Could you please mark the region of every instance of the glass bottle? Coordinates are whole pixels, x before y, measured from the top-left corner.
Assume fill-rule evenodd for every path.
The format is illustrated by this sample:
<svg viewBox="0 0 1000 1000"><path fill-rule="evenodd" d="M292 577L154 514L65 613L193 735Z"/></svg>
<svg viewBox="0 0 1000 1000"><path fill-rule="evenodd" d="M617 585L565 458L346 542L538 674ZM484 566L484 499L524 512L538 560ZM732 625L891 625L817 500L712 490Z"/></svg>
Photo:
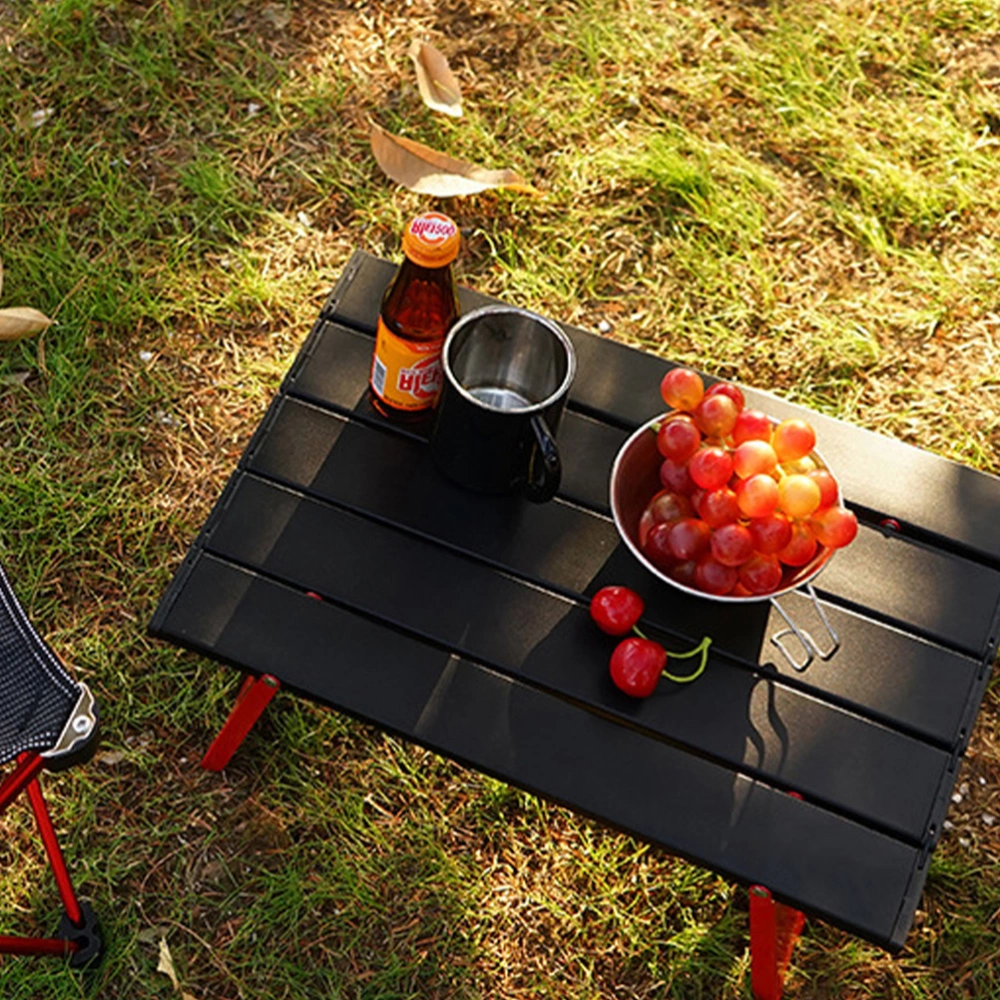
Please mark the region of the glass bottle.
<svg viewBox="0 0 1000 1000"><path fill-rule="evenodd" d="M435 404L442 384L441 351L446 334L458 316L458 298L451 266L459 251L460 233L456 223L444 213L428 212L417 216L405 228L402 240L404 261L384 294L380 309L370 379L373 404L384 415L398 417L418 417L427 413Z"/></svg>

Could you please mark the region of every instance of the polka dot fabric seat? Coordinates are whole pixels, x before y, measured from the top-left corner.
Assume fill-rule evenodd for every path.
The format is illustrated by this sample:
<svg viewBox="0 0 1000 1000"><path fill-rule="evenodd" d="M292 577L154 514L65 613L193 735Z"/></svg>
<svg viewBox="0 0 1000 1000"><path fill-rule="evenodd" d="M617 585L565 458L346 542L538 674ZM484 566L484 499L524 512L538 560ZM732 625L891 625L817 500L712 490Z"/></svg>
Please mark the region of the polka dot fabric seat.
<svg viewBox="0 0 1000 1000"><path fill-rule="evenodd" d="M81 688L67 673L57 658L31 625L14 595L5 573L0 567L0 765L27 751L48 751L56 745L81 693Z"/></svg>

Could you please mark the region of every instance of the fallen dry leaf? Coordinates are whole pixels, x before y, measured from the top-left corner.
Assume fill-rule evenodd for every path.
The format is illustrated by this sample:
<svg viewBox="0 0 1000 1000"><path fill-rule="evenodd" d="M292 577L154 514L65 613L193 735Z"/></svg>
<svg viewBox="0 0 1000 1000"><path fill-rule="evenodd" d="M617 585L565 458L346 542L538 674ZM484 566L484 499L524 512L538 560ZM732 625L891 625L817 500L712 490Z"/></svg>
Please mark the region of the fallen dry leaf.
<svg viewBox="0 0 1000 1000"><path fill-rule="evenodd" d="M170 979L175 990L179 991L180 987L179 981L176 973L171 953L165 938L161 938L159 942L159 959L156 971L166 974Z"/></svg>
<svg viewBox="0 0 1000 1000"><path fill-rule="evenodd" d="M0 341L10 341L37 334L52 325L53 321L39 311L29 307L14 307L0 309Z"/></svg>
<svg viewBox="0 0 1000 1000"><path fill-rule="evenodd" d="M542 193L511 169L489 170L452 157L412 140L393 135L372 122L371 148L380 168L393 180L412 191L439 197L448 197L476 194L488 189L503 188L535 195Z"/></svg>
<svg viewBox="0 0 1000 1000"><path fill-rule="evenodd" d="M462 99L460 86L444 55L431 44L416 39L411 43L409 54L415 66L420 94L425 104L433 110L456 117L463 115L461 104Z"/></svg>
<svg viewBox="0 0 1000 1000"><path fill-rule="evenodd" d="M181 1000L195 1000L190 994L182 990L175 969L171 953L166 941L165 937L161 937L159 943L159 958L157 967L157 971L166 974L170 979L174 989L181 994Z"/></svg>

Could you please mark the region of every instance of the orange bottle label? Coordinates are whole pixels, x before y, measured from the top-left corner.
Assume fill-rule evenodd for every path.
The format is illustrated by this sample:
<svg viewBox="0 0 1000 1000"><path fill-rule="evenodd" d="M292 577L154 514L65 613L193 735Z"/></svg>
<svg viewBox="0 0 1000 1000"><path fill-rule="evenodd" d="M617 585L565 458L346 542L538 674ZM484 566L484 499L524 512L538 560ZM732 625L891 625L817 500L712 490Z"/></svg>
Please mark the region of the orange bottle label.
<svg viewBox="0 0 1000 1000"><path fill-rule="evenodd" d="M414 341L402 338L390 331L379 316L370 382L375 393L386 404L397 409L414 411L430 408L435 402L442 386L441 353L444 337L433 340Z"/></svg>

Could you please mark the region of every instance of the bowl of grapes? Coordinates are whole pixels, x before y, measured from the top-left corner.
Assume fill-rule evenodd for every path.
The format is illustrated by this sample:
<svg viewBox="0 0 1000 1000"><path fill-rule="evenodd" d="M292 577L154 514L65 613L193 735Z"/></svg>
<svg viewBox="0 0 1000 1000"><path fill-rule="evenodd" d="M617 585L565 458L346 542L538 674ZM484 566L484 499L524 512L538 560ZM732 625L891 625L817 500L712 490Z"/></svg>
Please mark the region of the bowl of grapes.
<svg viewBox="0 0 1000 1000"><path fill-rule="evenodd" d="M621 446L612 468L609 491L614 522L624 543L651 574L671 586L697 597L723 603L772 602L789 627L773 638L795 669L804 669L817 654L827 660L839 644L810 584L839 549L853 542L858 530L856 515L844 505L836 477L816 448L816 434L809 422L798 417L780 420L746 404L743 392L735 383L717 382L707 387L698 372L679 366L668 371L659 387L668 410L641 425ZM801 589L812 601L831 639L823 648L793 622L776 598ZM790 634L797 638L805 654L793 653L786 641Z"/></svg>

